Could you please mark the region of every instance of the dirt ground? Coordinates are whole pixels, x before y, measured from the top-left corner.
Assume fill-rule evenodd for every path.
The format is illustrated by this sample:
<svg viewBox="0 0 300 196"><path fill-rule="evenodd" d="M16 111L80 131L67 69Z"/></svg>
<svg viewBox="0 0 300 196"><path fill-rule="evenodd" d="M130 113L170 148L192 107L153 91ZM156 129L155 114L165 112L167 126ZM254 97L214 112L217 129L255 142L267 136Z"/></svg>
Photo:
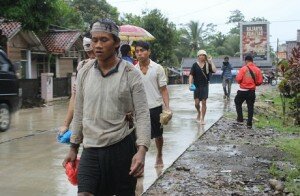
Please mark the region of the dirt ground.
<svg viewBox="0 0 300 196"><path fill-rule="evenodd" d="M223 117L209 130L199 139L186 150L174 163L171 167L164 172L158 179L143 195L238 195L294 195L288 193L279 180L278 185L279 187L276 192L270 185L269 180L273 178L269 172L269 169L273 163L279 168L292 167L291 163L284 161L287 155L271 143L276 139L282 137L297 137L294 135L289 135L275 131L271 129L259 129L254 127L253 129L247 129L245 125L239 125L235 123L233 119Z"/></svg>

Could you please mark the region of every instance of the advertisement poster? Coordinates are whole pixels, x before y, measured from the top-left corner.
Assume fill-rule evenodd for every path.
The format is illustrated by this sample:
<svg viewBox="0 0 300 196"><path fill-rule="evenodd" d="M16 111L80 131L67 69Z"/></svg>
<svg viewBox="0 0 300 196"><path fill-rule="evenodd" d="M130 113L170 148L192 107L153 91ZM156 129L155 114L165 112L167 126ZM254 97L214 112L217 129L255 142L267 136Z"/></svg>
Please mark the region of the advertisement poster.
<svg viewBox="0 0 300 196"><path fill-rule="evenodd" d="M268 61L269 59L269 23L264 22L258 23L259 22L256 22L252 23L241 23L241 57L242 61L244 59L246 55L252 55L255 61Z"/></svg>

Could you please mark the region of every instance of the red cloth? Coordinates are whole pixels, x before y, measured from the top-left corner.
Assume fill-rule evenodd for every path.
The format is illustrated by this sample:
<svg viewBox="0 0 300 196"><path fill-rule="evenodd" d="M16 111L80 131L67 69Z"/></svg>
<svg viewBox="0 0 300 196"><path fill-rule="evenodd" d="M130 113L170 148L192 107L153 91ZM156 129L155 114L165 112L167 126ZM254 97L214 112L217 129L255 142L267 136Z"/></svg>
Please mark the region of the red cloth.
<svg viewBox="0 0 300 196"><path fill-rule="evenodd" d="M138 62L138 60L136 59L133 60L133 65L136 65Z"/></svg>
<svg viewBox="0 0 300 196"><path fill-rule="evenodd" d="M255 90L257 85L258 86L261 85L263 81L263 79L261 71L254 63L248 63L246 67L246 65L243 66L239 71L236 77L236 80L239 85L240 83L240 88L245 89ZM254 74L255 76L256 84L255 84L253 79L247 66L250 68Z"/></svg>
<svg viewBox="0 0 300 196"><path fill-rule="evenodd" d="M71 184L76 185L78 184L77 176L78 172L79 158L77 158L74 164L74 165L70 162L67 163L65 168L65 172Z"/></svg>

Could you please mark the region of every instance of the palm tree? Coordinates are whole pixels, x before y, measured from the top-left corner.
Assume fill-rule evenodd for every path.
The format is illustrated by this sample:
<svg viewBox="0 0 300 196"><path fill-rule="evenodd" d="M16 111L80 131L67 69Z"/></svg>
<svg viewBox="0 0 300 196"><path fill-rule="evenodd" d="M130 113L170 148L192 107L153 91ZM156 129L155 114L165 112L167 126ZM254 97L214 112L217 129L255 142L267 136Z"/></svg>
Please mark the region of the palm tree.
<svg viewBox="0 0 300 196"><path fill-rule="evenodd" d="M195 55L197 50L202 46L203 46L203 40L202 35L204 31L203 29L204 25L204 23L199 24L201 23L195 21L191 21L187 24L187 28L185 30L184 28L183 34L181 37L183 42L187 44L188 44L191 49L190 53L190 57Z"/></svg>

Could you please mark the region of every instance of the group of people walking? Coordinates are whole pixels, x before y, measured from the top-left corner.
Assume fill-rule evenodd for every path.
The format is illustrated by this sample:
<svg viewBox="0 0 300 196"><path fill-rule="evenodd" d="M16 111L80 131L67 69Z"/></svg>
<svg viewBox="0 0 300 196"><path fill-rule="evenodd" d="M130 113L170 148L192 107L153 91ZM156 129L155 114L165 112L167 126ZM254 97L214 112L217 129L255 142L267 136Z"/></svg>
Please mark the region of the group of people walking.
<svg viewBox="0 0 300 196"><path fill-rule="evenodd" d="M163 110L171 111L169 104L169 95L167 87L167 79L163 67L150 59L151 52L149 43L140 41L135 44L135 55L138 61L134 66L127 46L120 49L123 58L118 57L120 45L119 28L114 22L108 19L101 19L92 24L90 31L91 38L84 38L84 48L89 58L79 63L77 76L64 125L60 128L60 132L65 132L73 121L70 150L62 163L64 167L68 162L75 163L80 147L83 143L83 148L80 159L78 171L78 195L84 196L99 195L134 195L137 179L144 174L145 155L150 145L150 139L154 139L157 151L155 167L163 167L163 127L160 121L160 115ZM201 124L205 124L206 102L208 96L210 75L217 70L212 60L203 49L197 52L197 61L192 66L189 78L189 85L194 84L196 88L194 92L195 107L197 111L197 119ZM246 57L246 66L242 67L236 79L240 86L235 101L238 115L237 121L242 123L243 119L241 104L246 100L248 107L248 118L247 127L252 127L253 106L255 98L255 87L262 82L260 70L253 63L253 59ZM228 61L230 59L226 56L222 67L223 73L224 98L229 99L231 91L231 71L232 67Z"/></svg>
<svg viewBox="0 0 300 196"><path fill-rule="evenodd" d="M70 150L63 162L64 167L68 162L75 163L81 143L83 146L78 169L78 195L135 195L136 179L144 174L145 155L150 145L150 139L154 137L157 148L157 154L155 167L163 167L162 149L163 145L163 128L160 122L160 115L164 109L170 111L169 102L169 96L167 88L167 79L163 67L150 59L151 50L149 44L145 42L137 42L135 46L135 54L139 62L134 66L128 53L128 47L123 47L120 52L128 58L119 58L118 54L120 46L119 27L112 21L108 19L100 19L92 25L90 32L92 38L84 38L84 48L89 58L79 63L76 82L64 125L59 129L63 134L73 121ZM88 54L91 50L93 55Z"/></svg>
<svg viewBox="0 0 300 196"><path fill-rule="evenodd" d="M263 79L262 74L260 69L253 63L253 57L249 55L245 57L245 64L239 71L236 77L236 82L240 85L234 100L236 108L237 116L237 124L243 124L244 119L243 118L242 105L246 100L248 111L247 128L250 129L252 128L253 115L255 98L255 94L256 86L262 85ZM213 59L208 59L207 53L203 50L199 50L197 53L197 62L192 65L190 73L189 80L190 89L195 85L194 93L195 107L197 111L197 120L202 124L206 124L204 119L206 112L207 107L206 103L208 96L209 82L209 78L211 74L216 72L216 68L212 60ZM232 66L229 62L229 57L225 56L223 64L221 68L222 72L222 84L224 92L224 99L230 100L231 86L233 78L232 71Z"/></svg>

